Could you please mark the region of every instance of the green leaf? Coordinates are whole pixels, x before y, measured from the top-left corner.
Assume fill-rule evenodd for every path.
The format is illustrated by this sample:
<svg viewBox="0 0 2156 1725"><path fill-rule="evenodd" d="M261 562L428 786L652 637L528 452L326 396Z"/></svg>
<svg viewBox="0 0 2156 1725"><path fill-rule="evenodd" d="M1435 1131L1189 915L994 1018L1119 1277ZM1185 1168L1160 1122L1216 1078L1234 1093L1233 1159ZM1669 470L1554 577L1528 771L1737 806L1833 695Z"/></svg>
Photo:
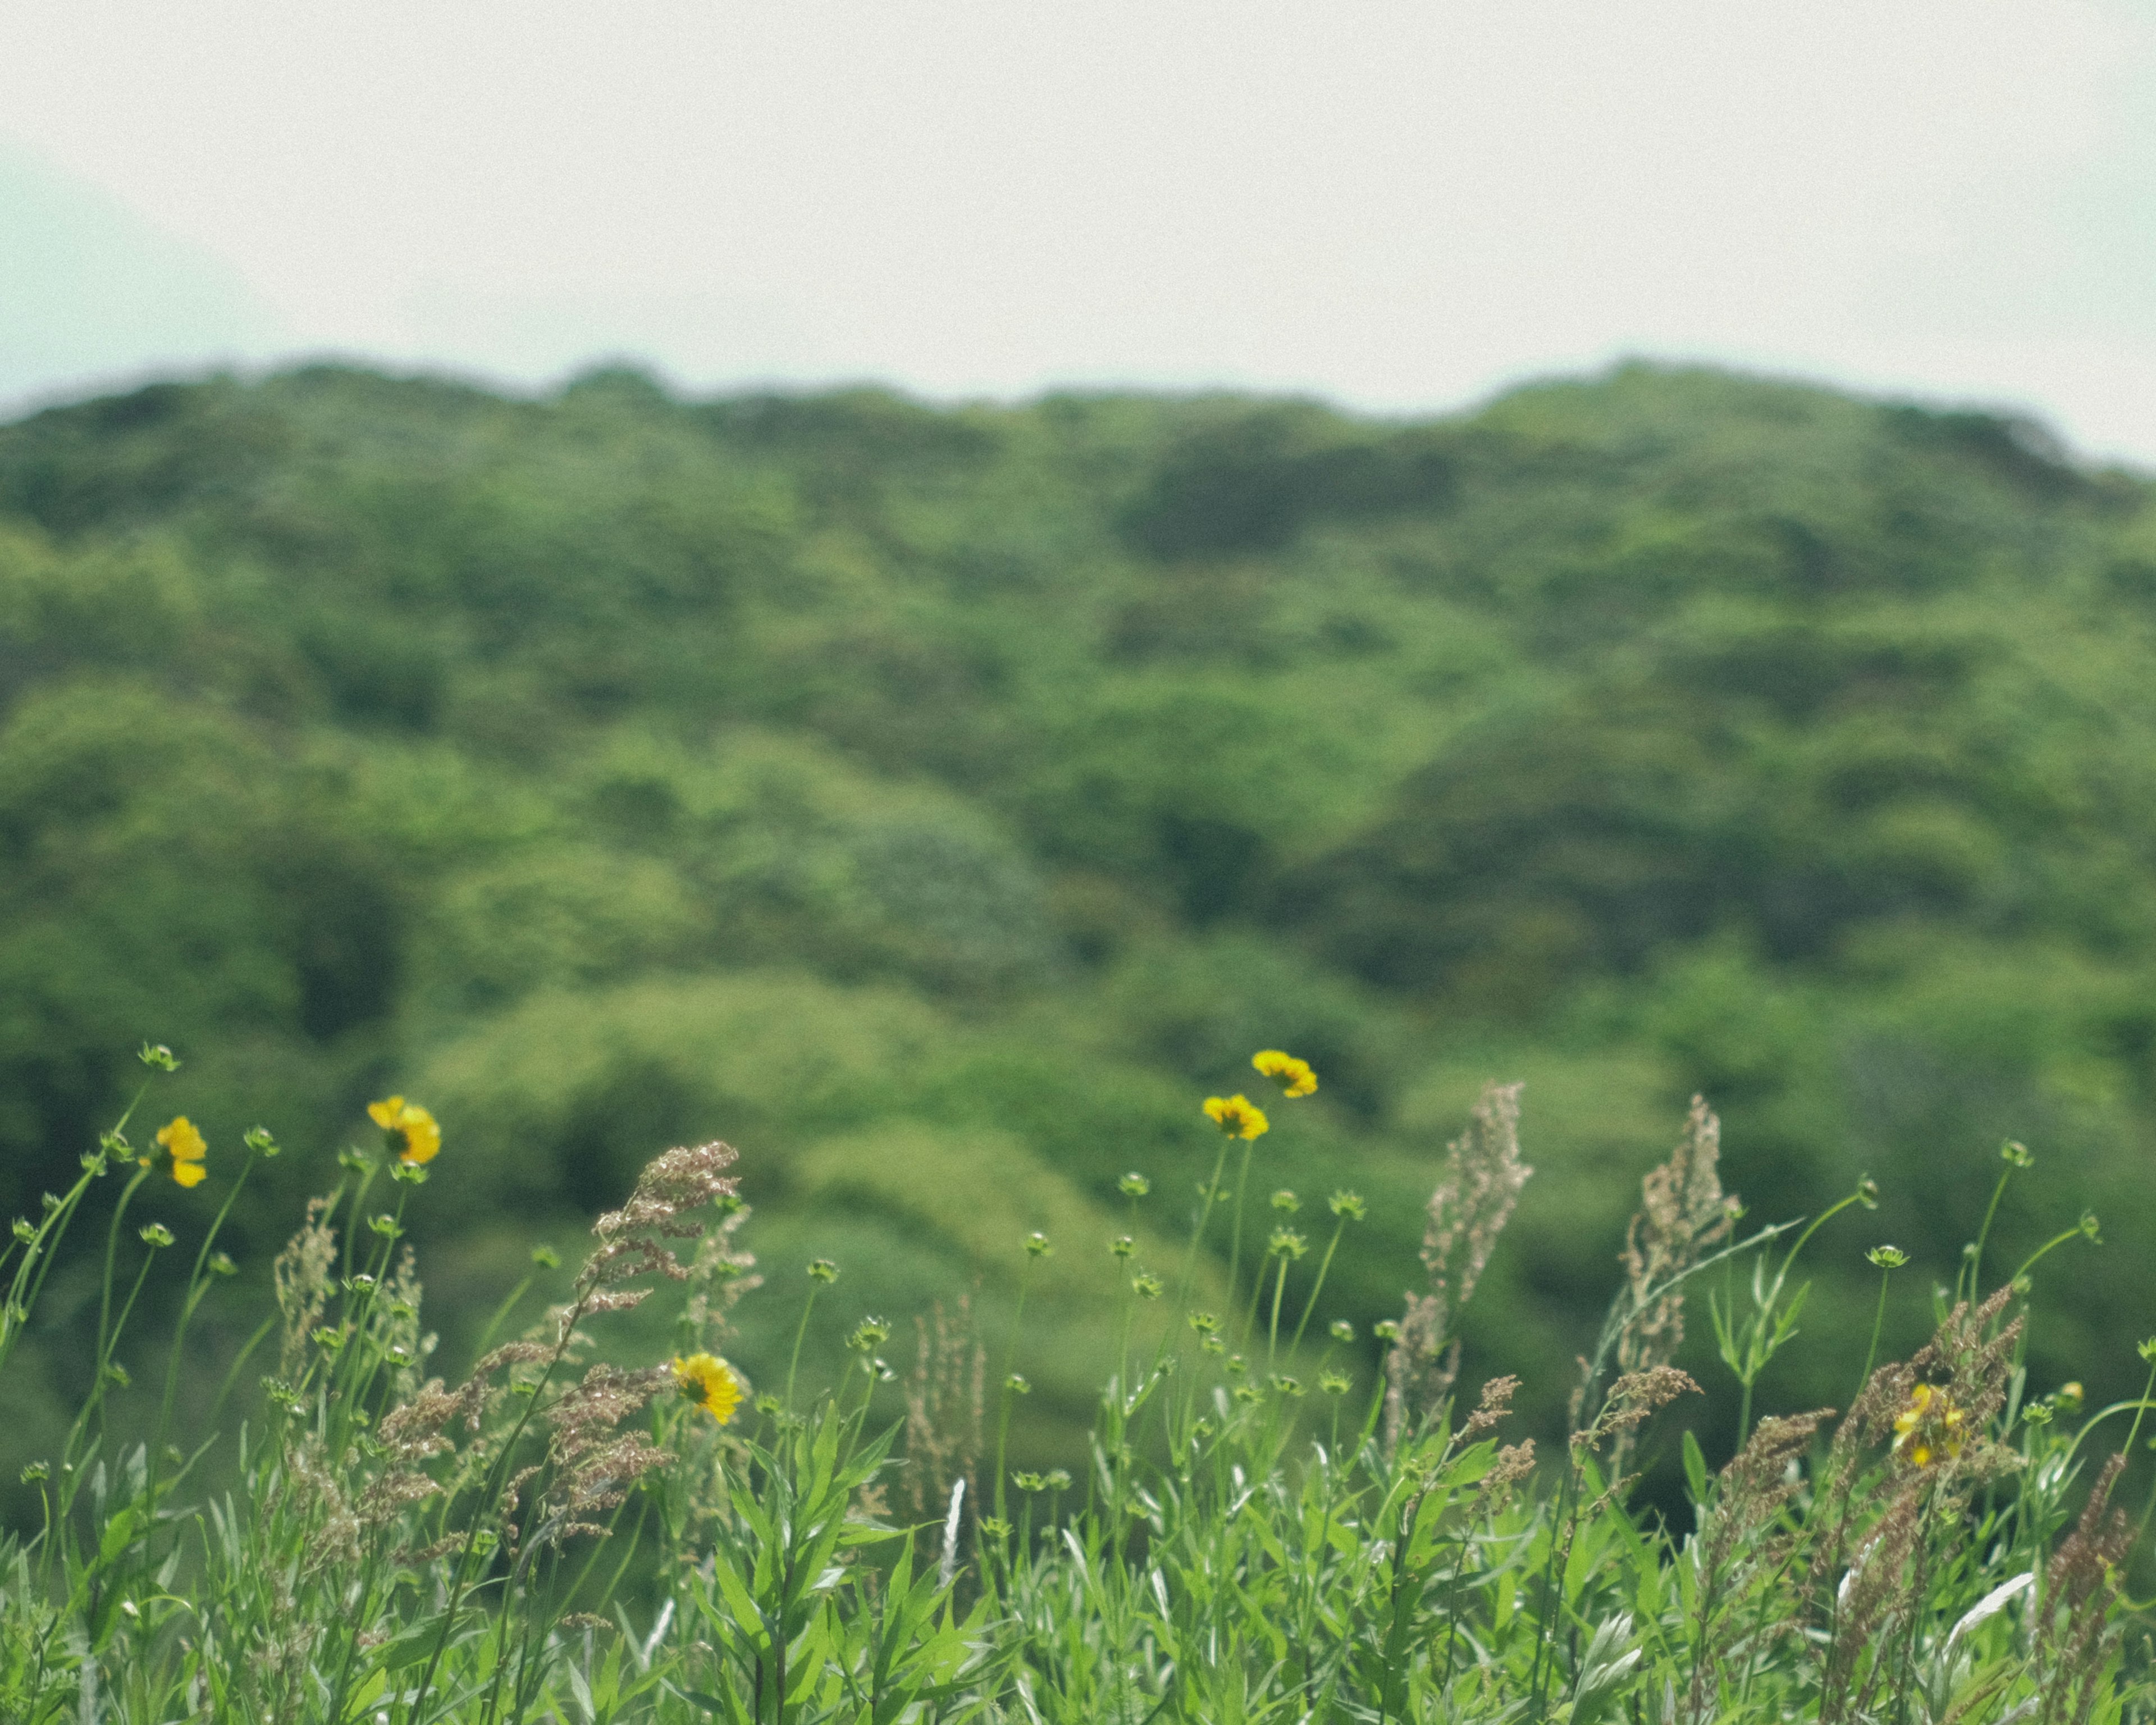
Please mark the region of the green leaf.
<svg viewBox="0 0 2156 1725"><path fill-rule="evenodd" d="M1689 1428L1682 1433L1681 1444L1682 1460L1691 1500L1696 1506L1704 1504L1707 1499L1710 1488L1710 1476L1707 1463L1695 1435Z"/></svg>

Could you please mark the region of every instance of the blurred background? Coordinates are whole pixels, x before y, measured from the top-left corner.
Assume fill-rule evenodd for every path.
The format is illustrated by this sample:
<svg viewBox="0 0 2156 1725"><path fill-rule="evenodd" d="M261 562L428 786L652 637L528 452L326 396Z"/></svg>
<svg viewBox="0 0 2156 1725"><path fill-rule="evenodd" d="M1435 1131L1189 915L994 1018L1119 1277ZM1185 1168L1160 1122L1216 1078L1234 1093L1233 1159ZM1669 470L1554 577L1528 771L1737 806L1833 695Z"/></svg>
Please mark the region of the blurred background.
<svg viewBox="0 0 2156 1725"><path fill-rule="evenodd" d="M1418 1280L1423 1202L1482 1081L1523 1079L1527 1192L1469 1319L1468 1378L1520 1370L1533 1418L1554 1420L1616 1279L1625 1219L1700 1091L1725 1117L1723 1178L1759 1223L1819 1211L1870 1173L1884 1196L1821 1232L1804 1333L1771 1368L1763 1406L1838 1402L1878 1286L1864 1250L1900 1245L1888 1343L1912 1345L1981 1219L2009 1137L2035 1155L1999 1215L1998 1273L2092 1209L2107 1244L2072 1243L2039 1271L2031 1378L2128 1392L2156 1311L2156 26L2132 5L1722 6L710 6L139 9L32 1L0 24L0 1209L29 1212L131 1095L145 1038L185 1060L146 1106L194 1118L228 1174L258 1122L290 1146L239 1209L225 1348L252 1329L270 1256L384 1093L426 1102L445 1134L413 1230L448 1364L522 1275L535 1239L562 1249L670 1142L733 1142L768 1286L741 1308L750 1375L781 1372L812 1255L841 1266L810 1334L812 1363L874 1312L910 1366L916 1318L965 1294L998 1345L1029 1229L1057 1242L1028 1331L1023 1456L1068 1460L1115 1343L1118 1233L1169 1272L1217 1142L1197 1107L1272 1045L1313 1060L1324 1086L1257 1145L1254 1190L1294 1189L1321 1244L1332 1189L1365 1194L1319 1309L1368 1332ZM69 1340L97 1295L89 1255L48 1291L42 1404L11 1404L6 1449L38 1454L87 1369ZM208 1199L158 1183L148 1211L198 1236ZM1695 1309L1691 1363L1733 1423Z"/></svg>

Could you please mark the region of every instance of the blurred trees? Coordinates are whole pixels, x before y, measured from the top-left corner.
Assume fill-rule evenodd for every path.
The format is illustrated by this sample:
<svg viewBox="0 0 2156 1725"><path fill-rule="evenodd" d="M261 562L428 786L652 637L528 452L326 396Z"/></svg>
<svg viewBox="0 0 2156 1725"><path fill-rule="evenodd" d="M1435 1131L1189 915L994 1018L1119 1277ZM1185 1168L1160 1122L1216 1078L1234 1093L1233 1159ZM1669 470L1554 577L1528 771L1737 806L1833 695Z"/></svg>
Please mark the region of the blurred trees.
<svg viewBox="0 0 2156 1725"><path fill-rule="evenodd" d="M989 1226L1060 1226L1105 1299L1124 1170L1155 1177L1147 1236L1172 1241L1206 1154L1199 1086L1245 1087L1253 1047L1287 1045L1317 1061L1327 1087L1265 1146L1271 1185L1362 1187L1377 1213L1327 1286L1332 1312L1366 1323L1397 1303L1436 1153L1483 1077L1526 1076L1532 1184L1481 1343L1552 1399L1609 1275L1635 1182L1702 1087L1726 1115L1728 1178L1763 1213L1810 1208L1868 1168L1887 1189L1871 1232L1946 1265L1982 1211L1999 1137L2025 1138L2051 1171L2002 1229L2031 1241L2089 1202L2139 1251L2156 1217L2143 1187L2156 1106L2156 495L2140 480L2076 466L2027 426L1707 372L1638 368L1520 391L1467 418L1427 425L1355 421L1308 403L1055 397L1024 408L934 409L872 391L686 403L631 372L596 372L538 402L339 368L153 388L0 427L0 1199L29 1206L116 1105L133 1046L151 1036L189 1057L176 1095L225 1143L259 1117L295 1145L333 1149L373 1093L423 1094L443 1119L447 1281L476 1291L513 1235L601 1204L661 1138L735 1138L778 1258L854 1243L843 1316L984 1274ZM2123 1251L2077 1269L2036 1361L2095 1381L2118 1363L2075 1352L2146 1291ZM1853 1233L1814 1307L1825 1323L1868 1296Z"/></svg>

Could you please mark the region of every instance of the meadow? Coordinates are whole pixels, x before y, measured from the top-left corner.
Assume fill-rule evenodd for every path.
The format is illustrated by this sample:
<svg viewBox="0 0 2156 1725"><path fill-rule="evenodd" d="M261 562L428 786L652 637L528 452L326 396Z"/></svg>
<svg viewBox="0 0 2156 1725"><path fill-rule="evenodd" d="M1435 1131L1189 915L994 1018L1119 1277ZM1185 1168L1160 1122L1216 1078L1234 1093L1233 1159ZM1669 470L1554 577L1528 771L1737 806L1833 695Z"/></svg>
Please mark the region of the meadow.
<svg viewBox="0 0 2156 1725"><path fill-rule="evenodd" d="M532 397L343 367L157 383L0 424L0 1216L14 1217L0 1397L8 1718L869 1717L2081 1718L2142 1707L2148 1384L2156 1078L2156 488L2006 415L1637 364L1530 386L1441 420L1359 418L1308 401L1097 394L937 408L873 389L691 399L620 367ZM1315 1090L1272 1094L1253 1052L1307 1063Z"/></svg>
<svg viewBox="0 0 2156 1725"><path fill-rule="evenodd" d="M1868 1181L1816 1216L1751 1229L1719 1177L1719 1122L1695 1098L1675 1151L1644 1178L1615 1297L1575 1377L1554 1455L1512 1431L1516 1377L1463 1384L1457 1330L1526 1185L1517 1085L1486 1087L1427 1202L1419 1288L1378 1332L1383 1364L1373 1392L1334 1363L1361 1340L1345 1320L1309 1333L1324 1271L1364 1201L1342 1190L1311 1292L1284 1302L1287 1266L1312 1250L1295 1194L1249 1191L1255 1145L1322 1081L1306 1060L1263 1050L1251 1065L1279 1091L1204 1099L1219 1142L1179 1261L1152 1262L1134 1238L1014 1240L1018 1306L993 1367L968 1301L915 1316L916 1358L886 1317L852 1317L840 1374L804 1381L798 1343L814 1301L843 1301L843 1267L812 1260L801 1296L762 1287L731 1147L717 1142L661 1153L606 1214L560 1303L449 1373L440 1372L404 1220L453 1142L422 1103L393 1096L370 1106L381 1143L349 1150L274 1266L275 1304L225 1374L207 1434L175 1425L176 1384L197 1309L235 1287L218 1235L248 1176L281 1149L266 1131L213 1148L185 1117L140 1129L131 1108L84 1158L79 1180L13 1230L1 1373L88 1191L121 1179L105 1241L93 1385L57 1454L25 1467L40 1523L0 1543L0 1706L9 1720L424 1725L442 1722L1327 1721L2101 1721L2149 1717L2151 1625L2124 1588L2156 1498L2135 1515L2119 1487L2156 1385L2156 1338L2142 1395L2097 1409L2081 1385L2033 1384L2025 1364L2030 1296L2066 1232L1989 1286L1988 1230L1969 1245L1927 1343L1905 1361L1840 1348L1850 1406L1753 1417L1752 1389L1805 1306L1804 1248L1835 1214L1876 1204ZM1077 1471L1011 1468L1009 1413L1029 1387L1014 1366L1032 1272L1061 1250L1102 1250L1126 1280L1115 1357ZM1743 1391L1734 1454L1711 1460L1683 1416L1702 1388L1672 1361L1704 1301L1718 1355ZM752 1384L726 1358L742 1301L778 1298L801 1306L784 1376ZM156 1413L120 1414L128 1329L155 1326L166 1371ZM624 1358L613 1326L658 1291L671 1313L671 1356ZM128 1227L130 1199L167 1178L203 1205L187 1241L161 1223ZM1676 1442L1686 1485L1671 1514L1637 1501L1645 1448ZM192 1257L175 1309L138 1308L154 1259ZM1209 1234L1229 1240L1219 1310L1191 1302ZM1880 1312L1907 1255L1877 1246ZM175 1057L149 1045L138 1110ZM2033 1158L2009 1144L1991 1206ZM1132 1208L1158 1195L1136 1170L1122 1183Z"/></svg>

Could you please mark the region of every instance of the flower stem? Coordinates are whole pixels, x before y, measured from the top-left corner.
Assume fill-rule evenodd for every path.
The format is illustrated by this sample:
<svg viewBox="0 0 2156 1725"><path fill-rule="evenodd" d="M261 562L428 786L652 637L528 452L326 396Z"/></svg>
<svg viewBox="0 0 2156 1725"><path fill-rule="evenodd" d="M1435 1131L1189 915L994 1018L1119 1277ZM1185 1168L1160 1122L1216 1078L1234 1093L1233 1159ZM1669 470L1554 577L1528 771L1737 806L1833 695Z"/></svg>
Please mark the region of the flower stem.
<svg viewBox="0 0 2156 1725"><path fill-rule="evenodd" d="M1856 1386L1856 1394L1861 1394L1869 1382L1883 1327L1883 1317L1892 1269L1882 1266L1881 1285L1875 1315L1875 1321L1865 1363Z"/></svg>

